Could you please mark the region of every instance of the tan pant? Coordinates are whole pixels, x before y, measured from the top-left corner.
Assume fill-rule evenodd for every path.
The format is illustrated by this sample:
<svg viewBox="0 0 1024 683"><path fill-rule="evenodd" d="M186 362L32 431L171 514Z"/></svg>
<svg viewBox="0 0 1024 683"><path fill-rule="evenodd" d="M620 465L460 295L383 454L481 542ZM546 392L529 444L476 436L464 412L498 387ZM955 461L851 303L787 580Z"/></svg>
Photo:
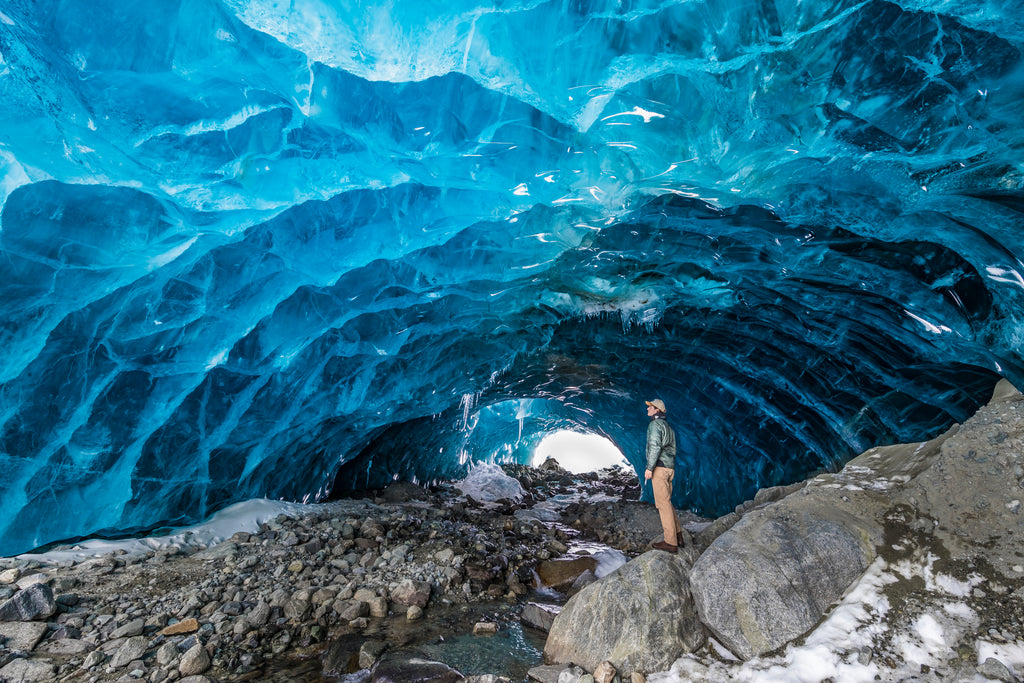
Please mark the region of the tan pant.
<svg viewBox="0 0 1024 683"><path fill-rule="evenodd" d="M677 545L677 535L681 531L681 527L678 516L671 504L672 481L674 477L674 470L660 466L654 468L652 475L652 487L656 508L658 509L664 534L664 542L673 545Z"/></svg>

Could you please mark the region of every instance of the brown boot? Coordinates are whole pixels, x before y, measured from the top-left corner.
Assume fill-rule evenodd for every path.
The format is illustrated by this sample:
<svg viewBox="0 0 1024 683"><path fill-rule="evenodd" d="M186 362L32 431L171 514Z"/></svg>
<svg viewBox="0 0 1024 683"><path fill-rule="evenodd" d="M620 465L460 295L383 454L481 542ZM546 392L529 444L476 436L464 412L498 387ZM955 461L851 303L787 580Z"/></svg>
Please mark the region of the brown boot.
<svg viewBox="0 0 1024 683"><path fill-rule="evenodd" d="M678 546L669 544L663 541L658 541L652 544L652 546L655 549L662 550L671 553L676 553L678 549Z"/></svg>
<svg viewBox="0 0 1024 683"><path fill-rule="evenodd" d="M677 547L681 547L685 546L682 532L680 531L681 532L677 532Z"/></svg>

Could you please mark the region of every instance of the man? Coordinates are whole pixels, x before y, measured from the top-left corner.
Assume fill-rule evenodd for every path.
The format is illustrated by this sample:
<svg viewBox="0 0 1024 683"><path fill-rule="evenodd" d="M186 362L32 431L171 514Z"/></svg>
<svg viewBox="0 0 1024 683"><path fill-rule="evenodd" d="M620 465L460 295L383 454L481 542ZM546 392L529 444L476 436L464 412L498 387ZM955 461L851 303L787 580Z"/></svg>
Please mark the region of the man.
<svg viewBox="0 0 1024 683"><path fill-rule="evenodd" d="M673 553L677 552L678 546L682 544L682 534L679 519L671 504L672 482L674 477L676 446L676 438L673 430L666 420L666 407L664 401L660 399L645 401L650 422L648 426L646 444L646 466L645 479L651 481L656 506L659 512L665 540L652 543L653 548Z"/></svg>

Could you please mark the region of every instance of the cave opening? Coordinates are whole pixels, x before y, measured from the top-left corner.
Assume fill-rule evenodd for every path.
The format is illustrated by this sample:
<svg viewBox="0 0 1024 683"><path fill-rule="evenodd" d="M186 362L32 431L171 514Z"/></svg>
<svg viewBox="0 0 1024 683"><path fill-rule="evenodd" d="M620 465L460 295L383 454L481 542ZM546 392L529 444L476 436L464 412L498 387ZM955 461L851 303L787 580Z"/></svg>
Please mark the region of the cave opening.
<svg viewBox="0 0 1024 683"><path fill-rule="evenodd" d="M534 467L539 466L550 458L558 462L560 466L572 473L588 473L611 467L632 468L622 452L609 438L592 433L564 429L547 434L540 440L529 464Z"/></svg>

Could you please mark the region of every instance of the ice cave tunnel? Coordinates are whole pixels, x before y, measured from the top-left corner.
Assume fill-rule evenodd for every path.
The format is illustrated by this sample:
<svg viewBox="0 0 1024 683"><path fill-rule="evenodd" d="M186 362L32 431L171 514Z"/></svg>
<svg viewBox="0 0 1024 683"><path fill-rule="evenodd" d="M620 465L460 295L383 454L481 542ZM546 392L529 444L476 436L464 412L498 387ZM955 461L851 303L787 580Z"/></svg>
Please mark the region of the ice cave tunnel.
<svg viewBox="0 0 1024 683"><path fill-rule="evenodd" d="M640 469L646 398L663 397L682 441L676 504L710 515L726 511L762 487L838 466L871 445L927 439L975 411L1001 376L1024 385L1024 156L1024 11L1017 0L387 0L369 3L257 0L4 0L0 19L0 556L62 540L196 521L227 504L256 496L313 502L340 490L458 477L472 461L526 462L544 436L563 429L605 436Z"/></svg>

